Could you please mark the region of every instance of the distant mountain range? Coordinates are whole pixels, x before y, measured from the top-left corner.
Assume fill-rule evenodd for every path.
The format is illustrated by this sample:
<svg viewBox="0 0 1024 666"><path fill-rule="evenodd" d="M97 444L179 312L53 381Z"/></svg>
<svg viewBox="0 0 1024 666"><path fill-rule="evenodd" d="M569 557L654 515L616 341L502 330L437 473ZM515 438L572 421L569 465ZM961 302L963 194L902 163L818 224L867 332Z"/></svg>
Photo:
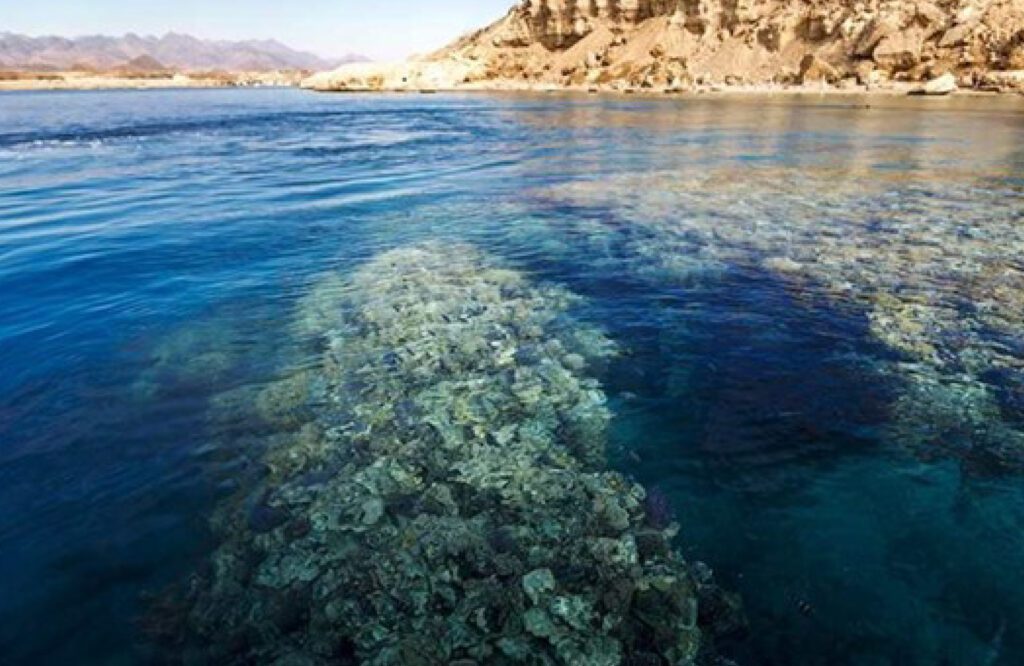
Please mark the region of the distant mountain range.
<svg viewBox="0 0 1024 666"><path fill-rule="evenodd" d="M367 61L365 57L354 54L335 59L325 59L309 52L297 51L274 40L225 41L199 39L188 35L169 33L161 37L128 34L122 37L94 36L67 38L53 36L33 37L10 33L0 33L0 69L30 71L95 70L104 71L122 68L139 69L141 65L154 70L163 69L184 72L218 70L237 72L245 71L294 70L325 70L345 63Z"/></svg>

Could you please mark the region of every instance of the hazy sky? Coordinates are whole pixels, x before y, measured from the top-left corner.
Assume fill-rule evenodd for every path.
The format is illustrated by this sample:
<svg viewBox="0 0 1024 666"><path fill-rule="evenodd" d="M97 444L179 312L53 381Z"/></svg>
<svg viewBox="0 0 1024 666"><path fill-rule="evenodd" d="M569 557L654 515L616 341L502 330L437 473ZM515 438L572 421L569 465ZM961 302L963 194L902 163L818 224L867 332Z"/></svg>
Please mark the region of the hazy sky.
<svg viewBox="0 0 1024 666"><path fill-rule="evenodd" d="M481 26L503 15L515 0L84 0L0 0L0 30L35 35L78 36L88 34L162 34L169 31L182 32L205 38L241 39L254 38L274 38L294 47L333 57L354 51L378 59L397 58L438 48L465 31Z"/></svg>

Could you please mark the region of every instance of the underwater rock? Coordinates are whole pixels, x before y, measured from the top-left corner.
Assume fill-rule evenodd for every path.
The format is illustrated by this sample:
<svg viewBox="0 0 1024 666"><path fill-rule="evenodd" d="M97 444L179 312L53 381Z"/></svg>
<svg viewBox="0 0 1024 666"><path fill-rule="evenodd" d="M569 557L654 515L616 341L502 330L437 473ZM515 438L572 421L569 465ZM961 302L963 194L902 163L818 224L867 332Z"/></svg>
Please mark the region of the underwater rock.
<svg viewBox="0 0 1024 666"><path fill-rule="evenodd" d="M269 492L261 498L254 503L248 514L248 523L250 528L253 532L260 533L268 532L278 527L287 521L288 517L287 513L278 507L273 506L268 503Z"/></svg>
<svg viewBox="0 0 1024 666"><path fill-rule="evenodd" d="M787 257L769 257L763 261L763 266L768 270L783 274L790 273L794 274L799 273L804 270L803 264Z"/></svg>
<svg viewBox="0 0 1024 666"><path fill-rule="evenodd" d="M735 278L775 279L792 293L795 303L827 303L831 308L865 317L871 341L885 346L877 356L877 379L905 386L904 396L893 406L899 442L921 457L994 457L1005 469L1024 469L1024 424L1012 386L1024 384L1024 339L1020 322L1024 311L1024 225L1020 224L1021 194L1018 185L997 180L966 180L955 170L934 169L921 179L896 171L883 177L867 163L853 161L840 170L779 167L752 170L740 181L730 169L713 170L681 182L676 170L619 173L605 178L548 185L533 193L537 200L583 212L601 210L601 215L580 214L574 224L545 229L544 236L567 237L567 243L581 243L596 272L629 273L661 289L668 284L696 290ZM989 204L983 208L966 204L981 197ZM967 392L938 388L967 385ZM676 326L687 325L684 312Z"/></svg>
<svg viewBox="0 0 1024 666"><path fill-rule="evenodd" d="M523 577L523 588L527 596L533 604L539 604L541 596L554 590L556 585L554 577L550 569L539 569L530 573Z"/></svg>
<svg viewBox="0 0 1024 666"><path fill-rule="evenodd" d="M696 664L710 644L697 622L701 584L670 542L676 531L652 512L645 490L606 466L605 439L610 414L599 382L586 371L616 352L603 333L569 316L578 299L561 288L530 284L522 274L493 265L470 246L429 243L381 253L344 282L330 276L302 305L295 326L324 352L318 379L303 377L305 385L320 385L323 395L312 403L293 389L265 393L309 405L313 420L264 455L268 476L246 494L258 502L226 501L213 520L221 541L207 572L194 578L186 599L185 635L180 638L191 663L358 663L376 666L462 663L615 666L626 663ZM268 404L265 414L289 414Z"/></svg>
<svg viewBox="0 0 1024 666"><path fill-rule="evenodd" d="M954 456L962 461L966 472L985 476L1024 469L1024 433L1015 422L1005 418L998 396L988 384L965 373L952 375L923 364L903 369L900 378L905 380L905 387L894 406L896 418L890 429L893 439L916 451L931 457L941 455Z"/></svg>

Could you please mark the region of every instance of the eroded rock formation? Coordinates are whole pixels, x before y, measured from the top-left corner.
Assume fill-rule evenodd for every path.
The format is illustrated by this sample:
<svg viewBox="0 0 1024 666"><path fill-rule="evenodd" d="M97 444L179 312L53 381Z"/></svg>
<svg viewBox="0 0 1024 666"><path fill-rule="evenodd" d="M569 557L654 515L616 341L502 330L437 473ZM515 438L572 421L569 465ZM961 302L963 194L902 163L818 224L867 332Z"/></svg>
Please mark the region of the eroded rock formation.
<svg viewBox="0 0 1024 666"><path fill-rule="evenodd" d="M575 84L621 81L633 86L665 86L698 80L750 83L856 79L863 84L897 80L923 80L953 72L961 86L983 85L989 72L1024 69L1024 2L1020 0L956 0L944 2L892 0L784 2L761 0L526 0L496 23L455 43L435 56L488 62L488 78L515 78Z"/></svg>
<svg viewBox="0 0 1024 666"><path fill-rule="evenodd" d="M448 65L450 87L485 83L496 87L548 85L647 88L685 87L695 83L717 84L808 83L883 86L892 81L926 81L952 72L961 87L1013 88L1021 85L1024 62L1024 0L809 0L790 2L775 0L524 0L498 21L457 41L426 59Z"/></svg>

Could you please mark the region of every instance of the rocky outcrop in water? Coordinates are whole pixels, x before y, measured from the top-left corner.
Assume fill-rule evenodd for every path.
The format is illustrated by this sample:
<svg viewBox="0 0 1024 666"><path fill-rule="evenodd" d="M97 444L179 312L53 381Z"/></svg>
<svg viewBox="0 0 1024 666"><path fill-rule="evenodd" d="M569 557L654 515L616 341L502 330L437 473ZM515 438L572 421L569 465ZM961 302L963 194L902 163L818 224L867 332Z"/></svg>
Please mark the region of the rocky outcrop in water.
<svg viewBox="0 0 1024 666"><path fill-rule="evenodd" d="M609 411L593 370L616 351L608 338L569 316L575 298L562 289L532 285L520 274L494 266L471 247L426 244L380 254L349 279L327 278L306 301L295 324L300 334L317 336L323 349L322 365L269 388L257 400L268 420L295 425L297 433L266 452L267 478L223 506L214 520L221 542L206 571L196 576L185 599L180 648L187 663L250 664L556 664L591 665L700 663L710 646L698 618L725 618L734 604L712 585L706 569L686 563L668 542L676 530L662 504L645 501L645 489L606 467L604 447Z"/></svg>
<svg viewBox="0 0 1024 666"><path fill-rule="evenodd" d="M1024 71L1024 3L1020 0L956 0L950 1L838 0L799 2L730 0L524 0L496 23L461 39L428 59L451 67L445 88L486 83L491 86L557 86L680 89L696 84L824 83L878 87L893 82L927 81L951 72L961 87L1009 88L1021 85L1020 71ZM338 86L345 84L344 69L333 79Z"/></svg>

